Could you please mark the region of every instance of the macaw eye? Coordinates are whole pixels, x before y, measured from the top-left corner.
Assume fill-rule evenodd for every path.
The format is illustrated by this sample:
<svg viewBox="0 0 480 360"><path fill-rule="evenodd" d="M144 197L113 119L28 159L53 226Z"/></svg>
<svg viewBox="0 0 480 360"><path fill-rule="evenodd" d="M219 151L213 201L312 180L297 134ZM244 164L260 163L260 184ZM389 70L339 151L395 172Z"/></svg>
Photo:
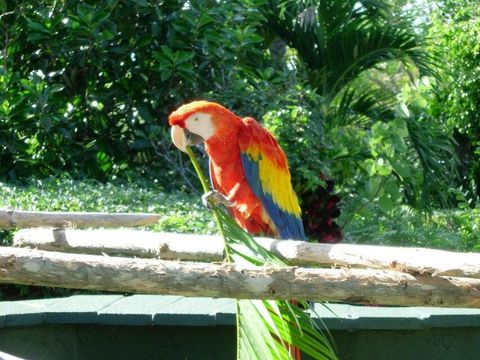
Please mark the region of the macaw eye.
<svg viewBox="0 0 480 360"><path fill-rule="evenodd" d="M197 116L196 118L195 116L194 121L198 121L199 120Z"/></svg>

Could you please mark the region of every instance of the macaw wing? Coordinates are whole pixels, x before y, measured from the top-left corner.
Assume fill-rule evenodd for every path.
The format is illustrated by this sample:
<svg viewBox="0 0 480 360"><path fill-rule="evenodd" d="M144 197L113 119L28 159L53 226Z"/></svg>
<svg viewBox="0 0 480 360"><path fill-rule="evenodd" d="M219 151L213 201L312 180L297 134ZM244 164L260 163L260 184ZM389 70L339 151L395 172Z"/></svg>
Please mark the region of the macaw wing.
<svg viewBox="0 0 480 360"><path fill-rule="evenodd" d="M291 177L288 167L287 159L283 151L271 134L252 118L246 118L242 120L244 124L239 135L239 141L242 163L246 178L253 192L262 203L265 210L271 219L280 237L284 239L304 240L305 236L301 216L301 210L299 206L297 197L291 185Z"/></svg>

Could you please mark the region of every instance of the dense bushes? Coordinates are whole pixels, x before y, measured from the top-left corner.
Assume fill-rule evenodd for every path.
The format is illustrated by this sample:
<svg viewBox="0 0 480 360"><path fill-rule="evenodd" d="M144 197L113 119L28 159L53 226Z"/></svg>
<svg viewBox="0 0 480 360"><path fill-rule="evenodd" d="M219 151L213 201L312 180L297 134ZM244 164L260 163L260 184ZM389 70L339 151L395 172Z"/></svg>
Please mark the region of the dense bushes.
<svg viewBox="0 0 480 360"><path fill-rule="evenodd" d="M240 81L247 85L250 73L260 69L265 55L254 45L263 39L254 33L259 14L236 3L222 3L220 7L213 1L166 1L158 3L151 1L91 1L87 2L65 1L31 0L23 2L1 2L3 14L0 19L2 51L2 66L0 70L0 174L12 178L34 174L45 175L58 170L77 171L100 179L112 175L139 168L148 171L153 158L160 163L154 170L161 169L161 157L155 156L159 142L164 134L166 116L179 102L202 96L208 91L221 91Z"/></svg>
<svg viewBox="0 0 480 360"><path fill-rule="evenodd" d="M445 0L435 14L432 25L429 30L429 34L441 50L444 67L442 73L442 82L435 91L436 95L431 104L435 117L445 123L453 132L457 145L456 149L461 163L458 168L459 176L456 180L457 186L464 195L470 206L477 204L480 199L480 56L479 48L480 38L480 12L477 1L469 0Z"/></svg>

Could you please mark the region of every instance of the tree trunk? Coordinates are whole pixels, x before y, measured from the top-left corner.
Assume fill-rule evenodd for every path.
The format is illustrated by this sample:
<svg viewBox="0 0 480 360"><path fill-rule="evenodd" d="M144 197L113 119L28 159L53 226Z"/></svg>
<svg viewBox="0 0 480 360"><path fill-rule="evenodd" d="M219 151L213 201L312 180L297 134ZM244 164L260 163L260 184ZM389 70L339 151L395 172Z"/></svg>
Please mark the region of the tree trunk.
<svg viewBox="0 0 480 360"><path fill-rule="evenodd" d="M0 247L0 282L97 290L192 296L262 299L298 299L316 301L329 301L353 303L415 306L480 307L480 280L476 279L435 276L420 274L414 275L393 271L357 269L323 269L288 267L257 267L232 264L190 263L145 259L137 259L91 255L72 254L6 247Z"/></svg>

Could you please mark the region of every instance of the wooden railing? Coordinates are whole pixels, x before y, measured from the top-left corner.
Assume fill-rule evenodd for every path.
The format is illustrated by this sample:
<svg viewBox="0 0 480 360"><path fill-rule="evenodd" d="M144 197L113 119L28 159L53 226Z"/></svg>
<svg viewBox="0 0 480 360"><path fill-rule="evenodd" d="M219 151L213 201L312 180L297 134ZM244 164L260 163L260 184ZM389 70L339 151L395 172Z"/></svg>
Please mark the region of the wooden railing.
<svg viewBox="0 0 480 360"><path fill-rule="evenodd" d="M63 228L33 228L20 230L14 235L13 247L0 247L0 283L11 283L138 293L266 299L284 299L301 298L305 300L387 305L461 307L480 307L480 254L451 252L441 250L345 244L323 244L262 238L256 239L260 244L283 258L290 266L285 267L241 265L223 263L223 243L219 236L161 233L142 230L114 229L83 230ZM58 223L76 227L71 223L74 213L62 213L66 218L59 214L51 214ZM89 214L92 222L83 222L82 227L98 225L103 214ZM126 226L116 218L116 226ZM35 226L44 224L36 221ZM108 215L115 219L115 214Z"/></svg>

